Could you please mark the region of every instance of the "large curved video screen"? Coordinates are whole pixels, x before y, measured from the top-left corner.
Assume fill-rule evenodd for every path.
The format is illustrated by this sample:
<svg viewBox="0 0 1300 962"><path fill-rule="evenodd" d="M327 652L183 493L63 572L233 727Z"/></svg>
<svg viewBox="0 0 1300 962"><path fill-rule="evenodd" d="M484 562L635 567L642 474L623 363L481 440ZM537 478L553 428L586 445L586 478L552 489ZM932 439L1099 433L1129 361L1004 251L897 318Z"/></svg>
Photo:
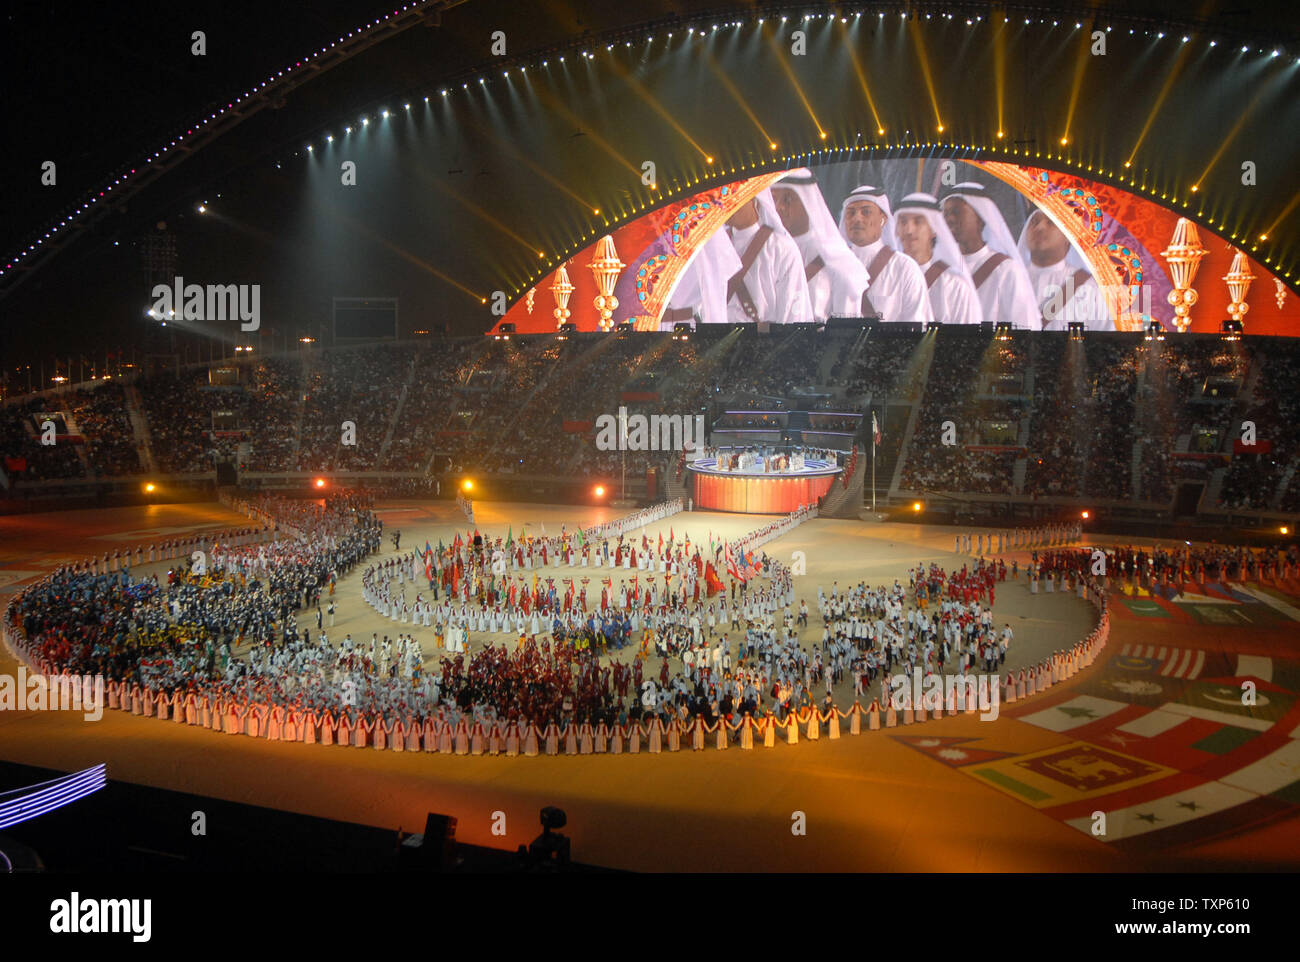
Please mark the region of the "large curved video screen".
<svg viewBox="0 0 1300 962"><path fill-rule="evenodd" d="M637 330L666 330L681 322L707 324L824 322L835 317L874 317L885 323L1006 324L1022 330L1146 330L1153 321L1170 331L1219 332L1225 319L1240 320L1247 334L1293 335L1300 331L1300 309L1293 294L1271 271L1209 230L1150 200L1074 175L1002 162L908 159L836 162L764 174L706 190L635 219L574 256L528 291L500 320L522 333L553 331L565 323L581 330L609 329L629 321Z"/></svg>

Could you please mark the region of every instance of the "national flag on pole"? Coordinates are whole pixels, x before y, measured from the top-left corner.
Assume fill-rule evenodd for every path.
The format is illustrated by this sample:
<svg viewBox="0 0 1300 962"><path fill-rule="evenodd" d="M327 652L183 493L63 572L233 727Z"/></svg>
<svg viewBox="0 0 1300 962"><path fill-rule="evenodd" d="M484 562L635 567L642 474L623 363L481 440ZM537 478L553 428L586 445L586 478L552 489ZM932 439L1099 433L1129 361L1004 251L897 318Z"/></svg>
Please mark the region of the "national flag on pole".
<svg viewBox="0 0 1300 962"><path fill-rule="evenodd" d="M725 564L730 575L740 581L746 581L747 579L745 575L737 564L733 547L728 543L725 548L724 553Z"/></svg>
<svg viewBox="0 0 1300 962"><path fill-rule="evenodd" d="M512 526L508 530L508 534L505 543L505 549L508 550L513 547Z"/></svg>
<svg viewBox="0 0 1300 962"><path fill-rule="evenodd" d="M725 589L715 570L712 562L706 562L704 577L706 583L707 595L710 597Z"/></svg>
<svg viewBox="0 0 1300 962"><path fill-rule="evenodd" d="M882 434L874 411L873 410L872 417L873 445L881 445L882 438Z"/></svg>

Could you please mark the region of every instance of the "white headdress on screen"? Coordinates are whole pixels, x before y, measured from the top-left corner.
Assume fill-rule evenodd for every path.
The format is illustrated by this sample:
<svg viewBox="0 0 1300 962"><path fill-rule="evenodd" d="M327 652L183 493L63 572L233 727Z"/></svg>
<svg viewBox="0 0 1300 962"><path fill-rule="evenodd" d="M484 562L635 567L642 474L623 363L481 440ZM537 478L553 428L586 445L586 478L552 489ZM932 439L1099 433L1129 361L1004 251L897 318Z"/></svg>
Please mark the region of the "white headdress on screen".
<svg viewBox="0 0 1300 962"><path fill-rule="evenodd" d="M973 208L983 222L982 235L985 243L991 250L1015 259L1017 263L1023 265L1016 243L997 205L988 195L984 185L974 182L962 182L954 186L943 198L945 202L951 197L959 197Z"/></svg>
<svg viewBox="0 0 1300 962"><path fill-rule="evenodd" d="M772 186L793 190L798 196L807 214L809 222L809 231L813 236L816 247L826 266L852 282L860 282L860 288L865 290L869 283L866 269L849 248L834 219L812 172L806 168L799 168L792 171Z"/></svg>
<svg viewBox="0 0 1300 962"><path fill-rule="evenodd" d="M1038 216L1051 218L1049 214L1041 208L1035 207L1027 219L1018 239L1017 249L1022 263L1028 266L1032 263L1028 242L1029 224ZM1091 269L1075 245L1071 234L1058 226L1068 243L1066 262L1069 267L1076 270L1080 269L1087 270L1091 273Z"/></svg>
<svg viewBox="0 0 1300 962"><path fill-rule="evenodd" d="M923 215L935 235L933 259L947 263L948 267L969 280L970 276L960 250L942 214L939 203L933 195L921 191L904 196L895 214L918 214ZM897 238L896 220L890 219L886 235L889 246L902 250Z"/></svg>
<svg viewBox="0 0 1300 962"><path fill-rule="evenodd" d="M856 202L865 200L871 202L881 209L885 216L887 226L892 218L892 214L888 197L881 188L868 185L863 185L856 188L846 197L841 206L841 212L838 224L841 235L847 237L845 230L845 214L849 205ZM882 237L886 236L882 230Z"/></svg>

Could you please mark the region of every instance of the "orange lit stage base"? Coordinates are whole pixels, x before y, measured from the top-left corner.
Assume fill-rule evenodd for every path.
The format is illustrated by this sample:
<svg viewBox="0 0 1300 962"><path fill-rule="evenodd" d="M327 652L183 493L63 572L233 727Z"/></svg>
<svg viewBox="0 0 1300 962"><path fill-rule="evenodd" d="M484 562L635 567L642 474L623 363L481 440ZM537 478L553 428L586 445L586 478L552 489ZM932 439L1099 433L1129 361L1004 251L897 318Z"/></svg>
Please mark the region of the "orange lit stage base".
<svg viewBox="0 0 1300 962"><path fill-rule="evenodd" d="M806 504L814 504L830 490L842 469L830 461L807 459L802 471L767 472L718 471L716 458L702 458L686 465L693 475L693 496L696 507L739 513L786 514Z"/></svg>

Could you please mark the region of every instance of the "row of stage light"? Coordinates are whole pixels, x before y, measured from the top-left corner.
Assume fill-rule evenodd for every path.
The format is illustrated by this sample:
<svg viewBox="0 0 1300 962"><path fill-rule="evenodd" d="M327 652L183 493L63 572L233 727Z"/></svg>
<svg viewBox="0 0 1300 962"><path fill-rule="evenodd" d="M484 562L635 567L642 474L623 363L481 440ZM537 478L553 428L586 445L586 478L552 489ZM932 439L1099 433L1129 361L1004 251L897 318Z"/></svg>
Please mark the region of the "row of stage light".
<svg viewBox="0 0 1300 962"><path fill-rule="evenodd" d="M509 341L513 337L517 339L550 339L565 341L579 334L604 336L608 333L618 336L635 333L652 334L666 332L660 331L648 331L636 332L633 322L625 321L614 326L609 332L597 331L579 332L573 323L565 323L556 331L528 332L520 333L513 322L505 322L487 332L485 336L498 341ZM979 329L999 341L1010 341L1016 334L1038 333L1019 328L1008 322L986 322L979 323ZM1161 322L1151 319L1143 329L1119 333L1139 335L1146 341L1165 341L1167 332ZM1225 341L1239 341L1244 333L1244 324L1239 320L1225 320L1221 323L1220 336ZM1086 323L1079 321L1069 321L1065 332L1070 342L1082 342L1087 335ZM936 334L944 329L969 330L971 325L931 321L924 324L924 330L927 335ZM688 341L695 328L692 322L676 322L670 339ZM877 321L866 320L859 329L864 332L894 326ZM833 327L823 322L818 327L819 331L829 332ZM1112 337L1117 332L1101 332ZM741 329L733 326L733 333Z"/></svg>
<svg viewBox="0 0 1300 962"><path fill-rule="evenodd" d="M199 120L185 131L151 154L146 154L140 163L141 167L146 169L171 152L185 148L184 141L230 112L239 110L254 98L260 96L268 84L274 86L276 82L297 71L310 68L321 57L328 54L340 44L344 44L356 36L381 27L395 17L402 16L415 9L436 6L431 4L410 2L395 10L390 14L363 25L338 38L327 47L322 47L278 71L269 75L267 79L206 117ZM131 167L107 184L85 202L51 226L42 236L38 236L34 242L18 252L0 267L0 278L15 267L25 258L38 251L45 241L53 239L60 230L66 230L102 200L109 200L108 194L116 187L122 187L137 174L138 167ZM796 18L800 23L817 20L840 21L842 25L849 23L850 17L845 11L836 11L823 14L804 14ZM911 11L898 11L898 20L918 22L934 20L934 14ZM700 34L713 33L720 29L746 27L745 21L728 21L724 23L716 23L700 29ZM1043 17L1025 17L1024 25L1038 24L1045 25L1049 22ZM1165 32L1144 29L1143 34L1148 37L1154 36L1157 42L1165 37ZM984 17L980 15L973 18L965 18L967 26L973 28L984 21ZM1267 55L1275 59L1281 56L1281 49L1274 48ZM851 13L851 18L856 22L865 14L862 10ZM954 14L941 14L938 20L952 22ZM1240 49L1242 54L1249 53L1253 48L1248 44L1243 44ZM487 72L477 78L480 85L487 84ZM1233 233L1232 239L1245 244L1246 238ZM1269 229L1259 235L1259 241L1267 241ZM581 55L586 59L594 59L594 55L584 50ZM1185 34L1180 38L1183 44L1188 43L1192 36ZM1002 18L1002 24L1011 24L1011 18L1004 14ZM766 17L757 17L757 25L761 27L766 21ZM888 15L882 11L877 11L877 18L883 20ZM1210 48L1216 47L1219 41L1211 39L1208 43ZM1082 29L1082 21L1076 21L1074 25L1075 30ZM1061 24L1058 19L1050 21L1053 28ZM790 18L782 15L779 22L786 23ZM549 263L552 267L561 258L553 258ZM1266 257L1264 262L1272 267L1272 260ZM1136 35L1136 28L1129 28L1129 34ZM653 35L648 35L645 42L653 42ZM1300 64L1300 57L1295 57L1292 64ZM615 45L610 43L605 49L612 51ZM690 27L687 35L693 34L696 28ZM1198 190L1198 184L1189 188L1194 192ZM469 89L469 83L462 83L463 89ZM1295 205L1289 204L1283 216ZM942 123L937 126L940 133L944 129ZM1063 145L1069 142L1067 137L1062 139ZM631 47L631 41L626 41L624 46ZM821 131L821 138L826 139L825 131ZM1130 168L1132 158L1124 165ZM441 94L446 95L448 91L444 87ZM1133 187L1133 181L1130 177L1128 184ZM1105 28L1111 32L1113 24ZM1289 279L1291 275L1289 271L1284 276ZM1214 226L1213 221L1207 221L1209 226ZM530 281L541 275L532 275ZM363 127L369 122L363 120ZM570 251L580 249L574 246ZM671 31L666 36L673 37ZM527 69L520 67L521 73ZM994 149L990 147L976 149ZM1145 184L1141 189L1146 190ZM1199 216L1204 217L1203 211ZM1107 19L1120 19L1112 17Z"/></svg>
<svg viewBox="0 0 1300 962"><path fill-rule="evenodd" d="M651 211L699 186L721 185L723 177L738 174L751 176L777 169L783 164L788 166L801 159L825 158L837 152L892 150L935 150L1000 152L996 159L1028 161L1045 159L1067 166L1063 170L1108 178L1117 184L1147 194L1152 199L1170 203L1186 212L1190 202L1198 199L1199 183L1188 187L1188 196L1181 199L1166 188L1149 186L1133 175L1132 154L1121 171L1112 171L1050 152L1007 149L999 141L1005 140L1005 131L999 129L994 135L994 140L982 145L950 143L946 142L924 143L910 141L880 145L843 144L804 151L796 154L774 155L765 161L744 163L714 171L706 169L701 173L688 173L672 178L673 188L664 194L657 186L650 188L654 194L622 214L606 214L602 218L605 231L594 229L578 236L572 244L548 258L539 252L538 258L545 262L543 269L531 271L521 283L511 283L510 288L516 296L522 294L539 279L603 234L628 222L645 211ZM1230 229L1227 224L1207 215L1204 206L1192 215L1202 224L1229 238L1236 246L1247 247L1253 253L1258 252L1258 245L1267 241L1271 227L1257 235L1253 242L1247 233ZM848 23L850 18L841 13L804 14L796 20L802 22L820 19ZM709 35L721 29L745 27L743 21L730 21L700 29L700 35ZM1259 258L1270 268L1281 271L1270 253ZM899 13L900 20L920 20L921 14ZM818 140L824 142L829 138L827 133L817 122ZM1048 24L1047 18L1025 18L1025 23ZM484 86L489 82L485 74L469 78ZM364 129L370 125L369 115L363 115L357 123ZM713 167L715 160L712 155L705 155L704 160L707 167ZM527 78L527 65L516 66L521 77ZM596 59L588 49L578 55L587 60ZM967 25L972 26L983 20L982 16L967 19ZM383 107L378 111L384 120L392 113ZM334 143L333 134L324 134L325 144ZM1060 139L1061 146L1067 146L1072 140L1067 136ZM308 153L314 153L314 145L309 143L303 149ZM945 126L941 122L935 126L938 133L944 133ZM618 44L606 44L606 51L615 51ZM446 98L451 91L444 87L438 93ZM1153 33L1157 40L1165 38L1162 30ZM1190 43L1191 35L1182 35L1181 43ZM778 150L776 142L768 142L768 150ZM470 83L469 79L461 84L463 90L470 90ZM1275 49L1268 55L1272 58L1280 56L1280 51ZM550 63L548 57L539 62L544 69ZM346 125L345 136L353 133L353 126ZM653 43L655 34L645 37L645 43ZM592 213L601 217L601 208L593 207ZM696 27L687 29L687 36L696 34ZM502 71L503 78L509 79L510 68ZM883 135L886 128L877 126L877 135ZM1240 52L1245 53L1252 48L1243 44ZM1082 29L1082 21L1076 21L1073 28ZM1292 276L1289 270L1282 274L1288 281ZM761 26L767 18L759 17L756 23ZM631 48L631 40L623 42L623 47ZM1209 48L1217 46L1217 40L1210 40ZM950 14L940 18L951 21L954 17ZM784 16L778 19L783 23L788 22L789 18ZM859 11L851 16L856 19L862 15ZM670 39L674 36L670 30L665 36ZM427 94L423 99L426 104L431 100ZM405 102L404 109L409 112L410 104ZM486 303L487 298L480 296L480 303ZM1011 18L1003 17L1003 23L1009 23ZM1052 26L1060 25L1058 20L1052 20ZM1145 34L1152 37L1153 31L1147 30ZM932 15L926 14L923 19L930 20ZM566 60L562 55L558 61L562 63ZM1197 179L1203 179L1208 170Z"/></svg>

